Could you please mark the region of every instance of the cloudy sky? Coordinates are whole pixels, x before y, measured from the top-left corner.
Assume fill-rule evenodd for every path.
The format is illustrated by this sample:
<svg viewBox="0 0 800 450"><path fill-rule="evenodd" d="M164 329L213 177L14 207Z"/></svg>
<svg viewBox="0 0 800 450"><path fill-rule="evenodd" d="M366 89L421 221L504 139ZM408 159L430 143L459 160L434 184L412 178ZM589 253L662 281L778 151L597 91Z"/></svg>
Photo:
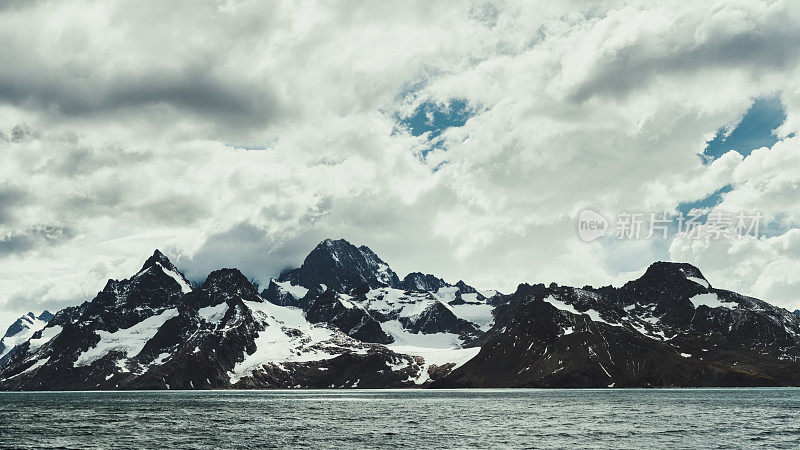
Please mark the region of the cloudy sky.
<svg viewBox="0 0 800 450"><path fill-rule="evenodd" d="M795 310L800 305L800 3L789 1L666 1L454 2L46 1L4 1L0 7L0 283L0 323L29 310L56 309L93 298L109 278L129 278L156 247L162 250L195 282L217 267L235 267L263 281L296 264L324 237L339 237L370 246L402 276L417 269L483 287L512 291L518 282L555 282L574 285L619 283L636 275L655 260L687 261L698 266L714 286L736 290ZM623 213L723 211L761 213L759 239L690 239L672 234L666 239L617 239L611 235L588 243L578 238L576 217L586 207L602 213L612 224Z"/></svg>

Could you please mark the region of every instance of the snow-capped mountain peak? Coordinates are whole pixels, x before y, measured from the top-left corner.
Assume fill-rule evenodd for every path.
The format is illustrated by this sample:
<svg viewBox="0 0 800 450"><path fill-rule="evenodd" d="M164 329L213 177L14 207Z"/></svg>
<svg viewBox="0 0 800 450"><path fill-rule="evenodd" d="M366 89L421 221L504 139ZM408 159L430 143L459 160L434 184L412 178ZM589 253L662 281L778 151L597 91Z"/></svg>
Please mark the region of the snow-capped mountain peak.
<svg viewBox="0 0 800 450"><path fill-rule="evenodd" d="M140 271L153 267L159 264L169 270L177 270L168 258L159 250L155 249L153 253L144 263Z"/></svg>
<svg viewBox="0 0 800 450"><path fill-rule="evenodd" d="M365 285L371 288L385 286L396 287L400 284L399 279L389 266L367 247L363 246L359 248L343 239L336 240L326 239L316 246L305 259L301 267L282 273L277 280L283 282L288 281L294 285L303 286L310 289L319 289L320 285L344 293L348 293Z"/></svg>
<svg viewBox="0 0 800 450"><path fill-rule="evenodd" d="M217 270L208 275L205 281L198 290L199 293L209 293L205 297L217 298L216 302L218 303L233 297L237 297L255 301L259 295L255 288L243 274L237 269L232 269L227 268ZM201 306L209 306L213 305L210 299L196 296L187 296L187 298L198 298Z"/></svg>
<svg viewBox="0 0 800 450"><path fill-rule="evenodd" d="M431 274L424 274L420 272L411 272L403 279L400 285L401 288L407 290L415 290L436 292L439 289L445 287L450 287L451 285L443 280L443 279Z"/></svg>
<svg viewBox="0 0 800 450"><path fill-rule="evenodd" d="M31 312L18 318L8 329L0 341L0 359L13 350L16 346L25 342L36 332L46 326L49 321L53 318L53 314L46 310L37 316Z"/></svg>
<svg viewBox="0 0 800 450"><path fill-rule="evenodd" d="M154 270L163 273L173 280L184 294L188 293L192 291L192 286L180 271L171 262L166 256L157 249L156 249L153 254L146 260L141 269L133 278L137 278L144 274Z"/></svg>

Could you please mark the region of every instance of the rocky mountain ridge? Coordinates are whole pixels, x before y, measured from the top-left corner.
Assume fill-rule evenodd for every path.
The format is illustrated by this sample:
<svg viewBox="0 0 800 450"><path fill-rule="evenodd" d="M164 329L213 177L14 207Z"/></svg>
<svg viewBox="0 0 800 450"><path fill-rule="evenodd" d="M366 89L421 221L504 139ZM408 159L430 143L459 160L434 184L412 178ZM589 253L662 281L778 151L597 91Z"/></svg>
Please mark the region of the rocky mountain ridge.
<svg viewBox="0 0 800 450"><path fill-rule="evenodd" d="M301 266L274 278L260 294L237 269L214 270L200 286L192 286L166 256L156 250L135 275L125 280L110 280L93 300L59 311L48 323L14 346L0 361L0 390L294 388L503 387L800 386L800 316L757 299L713 287L694 265L656 262L642 276L618 288L522 284L510 295L478 290L461 281L453 285L434 275L412 272L402 279L367 246L357 247L344 240L325 240L309 253Z"/></svg>

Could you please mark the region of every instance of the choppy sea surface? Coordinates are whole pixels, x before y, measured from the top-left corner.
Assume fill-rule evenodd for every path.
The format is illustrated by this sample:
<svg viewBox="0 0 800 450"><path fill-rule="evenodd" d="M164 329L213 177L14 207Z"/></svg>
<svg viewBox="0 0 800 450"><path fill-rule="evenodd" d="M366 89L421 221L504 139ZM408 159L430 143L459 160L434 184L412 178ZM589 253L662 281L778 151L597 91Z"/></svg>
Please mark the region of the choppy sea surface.
<svg viewBox="0 0 800 450"><path fill-rule="evenodd" d="M460 390L336 390L161 392L72 392L0 393L0 443L3 447L116 448L254 448L274 447L348 448L488 448L517 447L680 448L800 447L800 388L767 389L629 389L583 390L492 389Z"/></svg>

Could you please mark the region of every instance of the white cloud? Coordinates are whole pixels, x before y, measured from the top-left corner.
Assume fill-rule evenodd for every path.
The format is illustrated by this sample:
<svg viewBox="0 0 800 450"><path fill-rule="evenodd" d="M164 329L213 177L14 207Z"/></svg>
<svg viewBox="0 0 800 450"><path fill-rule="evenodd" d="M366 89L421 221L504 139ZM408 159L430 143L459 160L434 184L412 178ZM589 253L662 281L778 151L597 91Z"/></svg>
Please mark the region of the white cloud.
<svg viewBox="0 0 800 450"><path fill-rule="evenodd" d="M300 260L320 239L339 236L370 246L400 273L419 270L511 291L518 282L607 283L666 252L668 243L584 244L575 234L575 216L589 206L611 217L620 212L673 210L680 202L698 200L731 183L735 188L724 196L723 207L758 208L780 224L780 235L750 246L695 248L674 241L668 255L697 263L716 286L734 288L785 305L794 304L792 276L799 254L779 247L799 225L797 164L798 98L800 10L794 3L576 2L464 2L384 4L221 2L41 2L16 4L0 10L0 62L0 94L0 310L40 309L26 305L61 306L91 298L109 277L128 277L155 247L165 250L196 280L218 265L233 265L263 279ZM697 155L720 127L737 123L755 97L780 93L789 115L773 148L754 151L746 159L734 151L705 166ZM463 127L444 131L442 144L421 163L416 156L430 144L401 130L395 119L425 102L447 103L451 98L465 99L475 112ZM41 230L63 230L59 236L42 237ZM772 276L755 270L769 266Z"/></svg>
<svg viewBox="0 0 800 450"><path fill-rule="evenodd" d="M737 240L684 241L677 239L673 242L670 251L673 258L688 261L702 268L704 275L715 286L766 299L780 299L779 305L792 309L800 309L800 299L797 295L800 284L796 276L800 254L800 229L795 228L782 235L758 240L753 239Z"/></svg>

